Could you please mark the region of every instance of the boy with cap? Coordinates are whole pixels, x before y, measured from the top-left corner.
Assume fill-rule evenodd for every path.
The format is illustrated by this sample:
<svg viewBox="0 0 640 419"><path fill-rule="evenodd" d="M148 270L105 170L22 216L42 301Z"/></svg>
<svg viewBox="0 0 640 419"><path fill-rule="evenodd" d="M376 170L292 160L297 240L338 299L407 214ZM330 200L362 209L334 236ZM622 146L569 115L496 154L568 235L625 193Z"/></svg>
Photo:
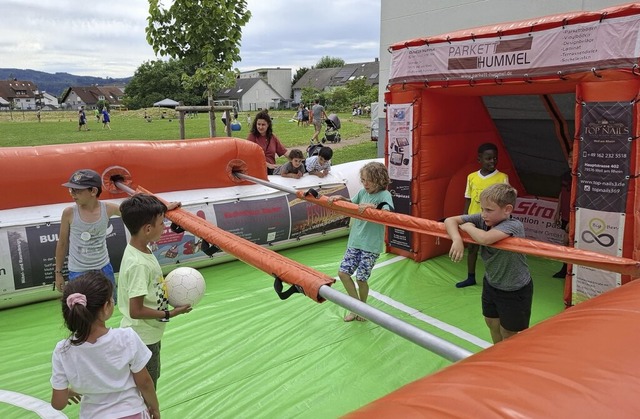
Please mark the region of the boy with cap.
<svg viewBox="0 0 640 419"><path fill-rule="evenodd" d="M106 238L109 218L115 215L120 216L120 210L118 204L102 202L98 199L102 191L102 177L96 172L89 169L81 169L72 174L68 182L61 185L69 188L69 192L76 205L68 207L63 210L55 256L55 287L62 293L64 285L63 268L65 257L68 253L68 280L72 281L83 273L90 271L101 271L114 285L114 300L116 296L116 286L114 272L109 257L106 244Z"/></svg>

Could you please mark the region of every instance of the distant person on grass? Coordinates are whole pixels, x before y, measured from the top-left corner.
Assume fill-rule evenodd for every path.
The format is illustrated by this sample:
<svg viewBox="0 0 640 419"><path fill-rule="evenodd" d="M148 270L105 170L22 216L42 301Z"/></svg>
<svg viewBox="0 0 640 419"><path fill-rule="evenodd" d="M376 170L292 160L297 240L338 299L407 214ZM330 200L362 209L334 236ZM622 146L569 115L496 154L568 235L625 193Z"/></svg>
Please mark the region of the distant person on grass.
<svg viewBox="0 0 640 419"><path fill-rule="evenodd" d="M315 142L319 142L318 137L321 131L323 123L327 117L325 112L325 108L320 104L318 99L315 99L314 104L312 107L310 115L310 122L313 124L315 131L310 141L311 143Z"/></svg>
<svg viewBox="0 0 640 419"><path fill-rule="evenodd" d="M86 114L83 106L80 106L78 112L78 131L82 131L83 129L87 131L91 130L87 127L87 125Z"/></svg>
<svg viewBox="0 0 640 419"><path fill-rule="evenodd" d="M104 107L102 111L102 117L103 125L103 129L107 128L110 130L111 130L110 125L110 115L106 107Z"/></svg>

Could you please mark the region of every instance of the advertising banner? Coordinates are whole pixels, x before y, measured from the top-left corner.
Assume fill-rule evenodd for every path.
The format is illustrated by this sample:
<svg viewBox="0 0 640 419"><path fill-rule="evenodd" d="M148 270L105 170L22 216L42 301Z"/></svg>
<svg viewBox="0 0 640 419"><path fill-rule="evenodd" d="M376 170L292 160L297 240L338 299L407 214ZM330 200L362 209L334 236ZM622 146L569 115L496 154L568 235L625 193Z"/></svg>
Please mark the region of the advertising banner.
<svg viewBox="0 0 640 419"><path fill-rule="evenodd" d="M390 83L419 81L502 79L530 77L590 71L594 68L598 69L632 67L640 56L638 47L640 16L634 15L566 26L516 35L429 44L393 50L390 74Z"/></svg>
<svg viewBox="0 0 640 419"><path fill-rule="evenodd" d="M387 111L388 151L388 167L391 183L389 190L392 195L395 212L411 215L411 189L413 158L413 106L409 104L389 104ZM411 251L412 233L406 230L395 228L388 228L388 237L390 245L402 250Z"/></svg>
<svg viewBox="0 0 640 419"><path fill-rule="evenodd" d="M350 218L330 210L329 209L298 198L291 194L287 195L289 202L289 208L291 216L291 228L290 239L297 238L305 235L317 233L323 233L330 230L348 227ZM350 198L348 190L345 185L338 185L318 190L320 195L341 195L348 199Z"/></svg>
<svg viewBox="0 0 640 419"><path fill-rule="evenodd" d="M580 150L578 157L578 165L576 199L576 219L574 244L576 248L594 251L611 255L622 256L622 247L630 170L631 136L633 129L633 105L629 102L592 102L583 104L581 121ZM576 266L572 282L572 300L574 304L600 294L621 284L620 274Z"/></svg>
<svg viewBox="0 0 640 419"><path fill-rule="evenodd" d="M266 245L304 237L311 234L348 228L350 218L299 199L295 195L284 194L255 199L237 200L220 203L203 203L184 205L183 209L192 213L218 227L260 245ZM60 221L53 223L44 223L22 226L0 227L0 295L54 283L55 251L58 240ZM209 258L202 250L202 239L187 231L176 233L170 229L171 221L165 220L165 228L160 240L152 245L152 251L162 266L205 260ZM129 235L120 217L110 218L107 234L107 246L115 273L119 271L121 260ZM321 194L337 194L350 198L347 188L343 183L318 189Z"/></svg>
<svg viewBox="0 0 640 419"><path fill-rule="evenodd" d="M582 249L615 256L622 256L622 248L625 219L624 214L591 210L584 208L577 208L576 213L575 247ZM621 285L621 275L613 272L600 270L588 267L573 265L572 300L574 304L581 302Z"/></svg>
<svg viewBox="0 0 640 419"><path fill-rule="evenodd" d="M512 213L513 217L521 221L524 225L526 238L565 246L567 233L561 227L561 223L556 221L556 213L558 209L558 202L554 201L537 198L529 198L524 197L517 198L516 205Z"/></svg>
<svg viewBox="0 0 640 419"><path fill-rule="evenodd" d="M60 227L60 222L25 226L17 226L0 231L0 242L6 241L6 247L1 247L9 251L3 251L1 258L8 258L9 260L0 259L0 291L13 291L53 283L55 266L55 249L57 244ZM109 223L107 234L107 245L111 261L115 271L119 269L123 251L127 242L125 228L120 218L112 218ZM63 266L66 271L66 259Z"/></svg>
<svg viewBox="0 0 640 419"><path fill-rule="evenodd" d="M582 113L582 130L578 170L577 185L576 207L621 213L626 211L626 204L629 174L633 107L629 102L613 102L601 103L584 103Z"/></svg>

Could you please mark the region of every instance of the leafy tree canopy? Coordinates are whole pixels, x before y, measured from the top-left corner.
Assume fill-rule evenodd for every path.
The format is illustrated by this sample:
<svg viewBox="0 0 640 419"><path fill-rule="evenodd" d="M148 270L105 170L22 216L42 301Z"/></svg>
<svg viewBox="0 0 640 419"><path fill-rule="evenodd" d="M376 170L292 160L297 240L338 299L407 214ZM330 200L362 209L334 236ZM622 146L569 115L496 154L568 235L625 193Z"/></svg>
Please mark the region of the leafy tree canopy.
<svg viewBox="0 0 640 419"><path fill-rule="evenodd" d="M323 56L318 62L315 66L314 68L318 69L323 68L337 68L342 67L346 64L344 60L340 58L327 56Z"/></svg>
<svg viewBox="0 0 640 419"><path fill-rule="evenodd" d="M204 103L204 87L186 88L182 82L182 74L192 74L195 70L186 66L183 61L171 59L168 61L157 60L144 62L136 71L126 88L124 103L128 108L135 109L150 107L156 102L166 98L170 98L188 105L199 105Z"/></svg>
<svg viewBox="0 0 640 419"><path fill-rule="evenodd" d="M292 84L293 85L301 79L308 70L309 72L309 68L305 67L300 67L296 72L293 77Z"/></svg>
<svg viewBox="0 0 640 419"><path fill-rule="evenodd" d="M160 0L149 0L149 16L146 30L147 40L157 54L183 60L187 66L195 68L194 74L184 74L183 79L188 84L206 86L212 93L235 83L235 74L232 70L233 64L241 60L240 55L241 28L247 23L251 16L245 0L174 0L169 8L165 8Z"/></svg>

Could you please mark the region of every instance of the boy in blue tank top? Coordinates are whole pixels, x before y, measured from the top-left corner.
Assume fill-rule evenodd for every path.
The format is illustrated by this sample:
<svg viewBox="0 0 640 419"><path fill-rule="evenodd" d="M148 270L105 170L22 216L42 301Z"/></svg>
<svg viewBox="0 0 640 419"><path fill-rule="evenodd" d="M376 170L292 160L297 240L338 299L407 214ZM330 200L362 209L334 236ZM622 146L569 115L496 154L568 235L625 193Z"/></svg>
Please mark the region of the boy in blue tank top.
<svg viewBox="0 0 640 419"><path fill-rule="evenodd" d="M83 273L91 271L100 271L114 284L114 299L118 298L114 272L108 254L106 242L106 236L110 217L120 215L119 205L112 203L104 203L99 200L102 190L102 177L96 172L89 169L82 169L73 173L68 182L61 185L68 188L70 194L76 205L65 208L62 213L59 236L56 248L55 275L55 286L58 291L63 292L64 284L63 269L65 258L68 254L68 280L72 281Z"/></svg>

